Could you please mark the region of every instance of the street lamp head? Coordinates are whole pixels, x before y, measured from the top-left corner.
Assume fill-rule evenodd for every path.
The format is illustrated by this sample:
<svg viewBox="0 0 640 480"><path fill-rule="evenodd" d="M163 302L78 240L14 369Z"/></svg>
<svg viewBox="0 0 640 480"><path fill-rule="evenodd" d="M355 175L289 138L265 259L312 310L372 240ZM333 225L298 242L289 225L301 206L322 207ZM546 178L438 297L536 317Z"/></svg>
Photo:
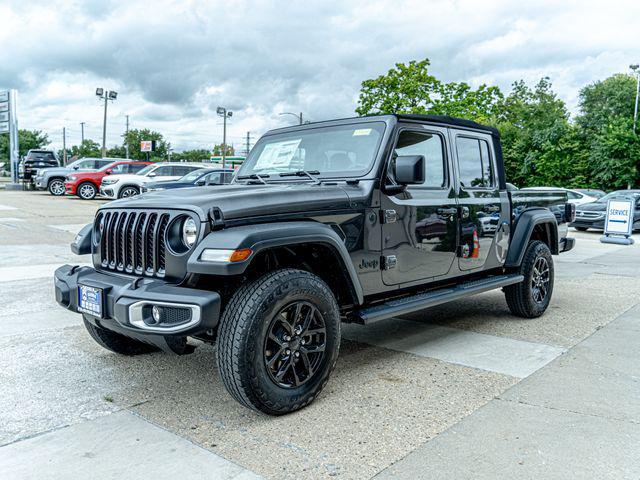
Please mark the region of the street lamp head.
<svg viewBox="0 0 640 480"><path fill-rule="evenodd" d="M634 72L640 68L640 65L638 64L631 64L629 67L630 69L634 71Z"/></svg>
<svg viewBox="0 0 640 480"><path fill-rule="evenodd" d="M114 100L117 98L118 93L114 91L109 91L108 95L109 99Z"/></svg>
<svg viewBox="0 0 640 480"><path fill-rule="evenodd" d="M228 111L227 114L228 117L231 117L233 113L232 111Z"/></svg>
<svg viewBox="0 0 640 480"><path fill-rule="evenodd" d="M217 111L216 109L218 115L225 115L226 113L226 109L222 107L217 107Z"/></svg>
<svg viewBox="0 0 640 480"><path fill-rule="evenodd" d="M104 93L104 89L102 88L96 88L96 96L101 97Z"/></svg>

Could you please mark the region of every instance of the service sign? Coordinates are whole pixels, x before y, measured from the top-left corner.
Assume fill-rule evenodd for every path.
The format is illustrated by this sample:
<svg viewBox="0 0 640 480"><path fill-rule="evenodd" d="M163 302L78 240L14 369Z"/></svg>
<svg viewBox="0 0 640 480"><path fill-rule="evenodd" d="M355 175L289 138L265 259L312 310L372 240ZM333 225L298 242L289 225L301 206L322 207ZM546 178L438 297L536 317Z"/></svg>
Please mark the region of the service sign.
<svg viewBox="0 0 640 480"><path fill-rule="evenodd" d="M152 150L152 141L141 141L140 144L140 151L143 152L151 152Z"/></svg>
<svg viewBox="0 0 640 480"><path fill-rule="evenodd" d="M9 112L0 112L0 122L8 122L9 120Z"/></svg>
<svg viewBox="0 0 640 480"><path fill-rule="evenodd" d="M5 112L9 111L9 102L7 101L0 101L0 112Z"/></svg>
<svg viewBox="0 0 640 480"><path fill-rule="evenodd" d="M633 226L634 210L634 201L631 199L620 199L616 200L608 200L605 224L605 234L631 235Z"/></svg>
<svg viewBox="0 0 640 480"><path fill-rule="evenodd" d="M0 122L0 133L8 133L9 131L9 123L5 122Z"/></svg>
<svg viewBox="0 0 640 480"><path fill-rule="evenodd" d="M9 100L9 92L7 91L0 91L0 102L8 102Z"/></svg>

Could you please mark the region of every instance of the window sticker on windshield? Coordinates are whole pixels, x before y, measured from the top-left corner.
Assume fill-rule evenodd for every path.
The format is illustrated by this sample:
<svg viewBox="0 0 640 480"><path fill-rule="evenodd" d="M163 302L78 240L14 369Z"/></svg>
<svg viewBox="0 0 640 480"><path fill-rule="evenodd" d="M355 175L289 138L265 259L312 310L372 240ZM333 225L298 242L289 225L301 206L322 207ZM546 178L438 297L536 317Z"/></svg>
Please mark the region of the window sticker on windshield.
<svg viewBox="0 0 640 480"><path fill-rule="evenodd" d="M268 169L282 167L289 167L294 156L302 139L296 139L292 140L289 140L267 144L261 153L260 156L255 165L254 169Z"/></svg>
<svg viewBox="0 0 640 480"><path fill-rule="evenodd" d="M369 136L372 130L371 128L367 129L355 129L352 136Z"/></svg>

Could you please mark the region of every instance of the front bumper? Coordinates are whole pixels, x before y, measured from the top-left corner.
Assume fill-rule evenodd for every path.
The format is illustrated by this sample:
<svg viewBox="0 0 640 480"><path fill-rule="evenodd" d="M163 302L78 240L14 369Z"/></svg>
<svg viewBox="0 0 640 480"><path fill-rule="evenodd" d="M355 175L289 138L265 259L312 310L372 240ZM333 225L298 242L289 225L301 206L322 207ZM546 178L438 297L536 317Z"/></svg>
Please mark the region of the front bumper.
<svg viewBox="0 0 640 480"><path fill-rule="evenodd" d="M38 189L45 189L46 187L46 185L43 177L40 177L36 176L35 179L35 187Z"/></svg>
<svg viewBox="0 0 640 480"><path fill-rule="evenodd" d="M219 293L176 286L160 280L143 278L134 278L97 272L94 268L65 265L56 270L54 276L55 294L56 300L60 305L73 312L82 313L78 311L78 284L101 288L103 292L103 315L101 319L84 312L85 317L91 322L99 326L148 343L156 343L154 339L170 336L181 337L203 333L216 327L219 319L221 299ZM153 305L182 309L191 309L191 316L182 323L153 324L151 320L151 309Z"/></svg>
<svg viewBox="0 0 640 480"><path fill-rule="evenodd" d="M109 198L115 198L115 192L113 187L105 187L101 186L99 192L101 196Z"/></svg>
<svg viewBox="0 0 640 480"><path fill-rule="evenodd" d="M570 237L566 237L562 239L561 239L559 243L559 252L567 252L573 249L575 245L575 238Z"/></svg>
<svg viewBox="0 0 640 480"><path fill-rule="evenodd" d="M66 194L71 195L75 195L77 190L77 183L72 183L67 181L66 180L64 184L65 186L65 190Z"/></svg>
<svg viewBox="0 0 640 480"><path fill-rule="evenodd" d="M571 227L585 228L604 229L604 225L605 221L604 217L599 218L592 218L594 219L586 218L577 218L572 222L568 225Z"/></svg>

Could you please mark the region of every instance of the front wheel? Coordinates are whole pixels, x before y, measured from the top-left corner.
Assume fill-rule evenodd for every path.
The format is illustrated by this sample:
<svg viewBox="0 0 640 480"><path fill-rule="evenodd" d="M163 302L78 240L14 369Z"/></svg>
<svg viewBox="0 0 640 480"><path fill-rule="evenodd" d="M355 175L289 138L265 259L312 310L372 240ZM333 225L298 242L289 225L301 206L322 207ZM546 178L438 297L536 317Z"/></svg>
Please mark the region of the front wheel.
<svg viewBox="0 0 640 480"><path fill-rule="evenodd" d="M529 242L519 272L525 277L522 282L504 288L506 300L510 311L515 315L525 318L535 318L541 316L547 309L552 295L554 280L554 267L551 252L544 242L536 240Z"/></svg>
<svg viewBox="0 0 640 480"><path fill-rule="evenodd" d="M48 190L52 195L57 196L61 196L65 194L65 188L64 181L60 179L54 179L50 181L48 186Z"/></svg>
<svg viewBox="0 0 640 480"><path fill-rule="evenodd" d="M84 182L77 187L77 194L81 199L86 200L91 200L95 198L97 193L97 188L90 182Z"/></svg>
<svg viewBox="0 0 640 480"><path fill-rule="evenodd" d="M126 186L121 189L118 198L125 198L137 195L140 193L137 187L131 186Z"/></svg>
<svg viewBox="0 0 640 480"><path fill-rule="evenodd" d="M240 288L234 295L225 310L219 326L217 357L221 377L228 392L239 402L247 407L273 415L281 415L301 409L311 403L325 386L337 360L340 341L340 313L334 296L324 281L309 272L292 269L281 269L267 274Z"/></svg>

